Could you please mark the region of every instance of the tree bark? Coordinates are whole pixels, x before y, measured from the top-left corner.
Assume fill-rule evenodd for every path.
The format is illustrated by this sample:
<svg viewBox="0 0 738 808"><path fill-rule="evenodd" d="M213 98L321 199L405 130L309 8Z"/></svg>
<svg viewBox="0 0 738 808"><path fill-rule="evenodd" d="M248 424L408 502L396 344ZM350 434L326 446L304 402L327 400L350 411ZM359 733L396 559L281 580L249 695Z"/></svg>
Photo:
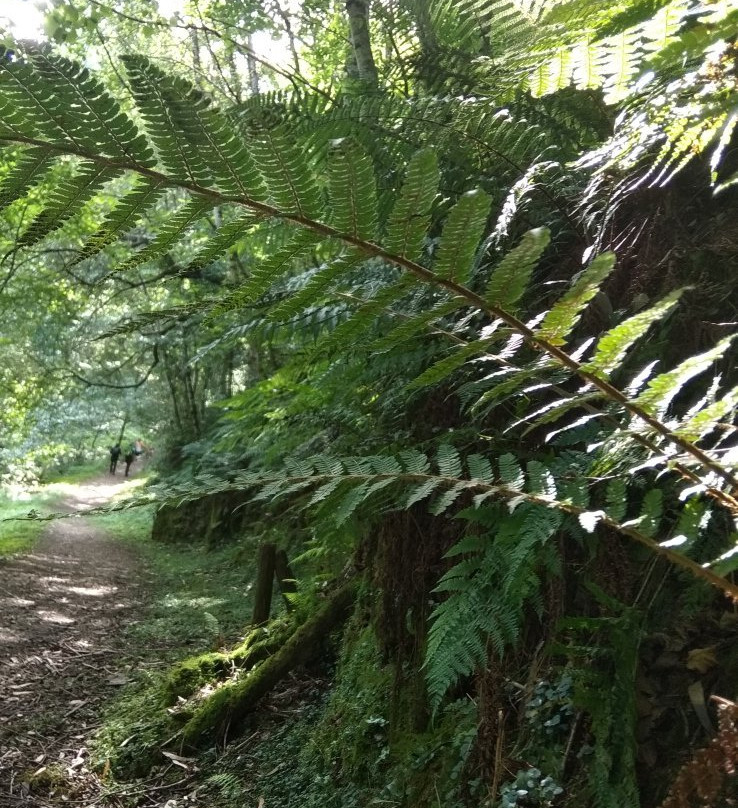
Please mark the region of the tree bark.
<svg viewBox="0 0 738 808"><path fill-rule="evenodd" d="M288 596L297 592L297 586L294 578L294 574L290 568L286 551L281 549L276 552L275 559L275 570L277 581L288 611L294 611L294 605Z"/></svg>
<svg viewBox="0 0 738 808"><path fill-rule="evenodd" d="M122 444L125 432L126 424L127 426L129 416L127 412L126 412L123 419L121 429L119 434L117 443Z"/></svg>
<svg viewBox="0 0 738 808"><path fill-rule="evenodd" d="M253 57L253 46L251 34L248 34L247 45L248 50L246 55L247 59L247 65L251 95L256 96L260 95L259 78L256 63L256 61Z"/></svg>
<svg viewBox="0 0 738 808"><path fill-rule="evenodd" d="M367 0L346 0L346 8L349 26L350 38L358 79L374 90L378 85L378 74L371 47L369 24L369 8Z"/></svg>
<svg viewBox="0 0 738 808"><path fill-rule="evenodd" d="M269 619L275 570L275 563L276 545L269 543L265 543L260 546L258 554L257 569L257 576L254 595L254 603L252 617L252 625L257 626L263 624Z"/></svg>

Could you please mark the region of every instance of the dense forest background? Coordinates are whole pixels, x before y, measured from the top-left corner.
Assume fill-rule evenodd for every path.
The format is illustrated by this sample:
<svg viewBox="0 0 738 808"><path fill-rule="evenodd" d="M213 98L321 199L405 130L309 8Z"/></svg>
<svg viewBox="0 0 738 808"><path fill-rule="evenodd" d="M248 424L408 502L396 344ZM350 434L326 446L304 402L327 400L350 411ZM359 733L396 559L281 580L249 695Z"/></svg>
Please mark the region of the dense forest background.
<svg viewBox="0 0 738 808"><path fill-rule="evenodd" d="M734 419L738 393L735 367L738 143L738 7L729 0L368 0L121 2L68 1L46 6L39 41L17 39L9 22L0 61L0 474L6 487L32 484L53 469L99 457L122 435L154 447L157 475L130 507L155 507L155 539L210 550L233 545L255 578L253 629L149 678L100 742L111 777L145 776L167 743L204 761L210 806L236 806L263 793L266 806L553 806L610 808L730 805L738 796L731 774L738 759L735 550L738 485ZM256 777L226 743L265 724L251 755L287 764ZM261 699L278 692L294 706L294 720L271 716ZM129 745L125 715L150 727Z"/></svg>

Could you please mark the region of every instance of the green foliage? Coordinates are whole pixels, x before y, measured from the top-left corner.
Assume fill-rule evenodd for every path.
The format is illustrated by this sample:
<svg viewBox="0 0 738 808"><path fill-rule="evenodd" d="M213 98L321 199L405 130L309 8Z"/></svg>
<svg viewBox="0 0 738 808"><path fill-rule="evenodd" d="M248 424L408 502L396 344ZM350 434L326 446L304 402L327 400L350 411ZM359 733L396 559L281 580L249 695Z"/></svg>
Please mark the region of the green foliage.
<svg viewBox="0 0 738 808"><path fill-rule="evenodd" d="M387 224L384 243L390 252L413 259L418 256L430 222L430 208L438 190L439 175L437 155L432 149L428 148L416 152L407 165L403 185L397 197Z"/></svg>
<svg viewBox="0 0 738 808"><path fill-rule="evenodd" d="M485 296L488 302L495 306L514 312L521 298L527 289L531 275L550 239L550 233L546 230L541 228L527 232L520 243L507 254L494 269L491 275Z"/></svg>
<svg viewBox="0 0 738 808"><path fill-rule="evenodd" d="M489 211L489 197L479 190L466 192L449 212L443 231L441 245L435 258L433 267L436 274L442 278L452 280L461 284L468 284L472 274L472 261L476 253L477 247L486 225Z"/></svg>
<svg viewBox="0 0 738 808"><path fill-rule="evenodd" d="M611 254L603 254L596 257L575 281L570 288L545 316L536 335L555 345L562 345L579 320L584 309L591 299L596 295L602 284L614 267L615 257Z"/></svg>
<svg viewBox="0 0 738 808"><path fill-rule="evenodd" d="M436 710L447 690L461 677L468 676L485 663L490 645L500 657L508 646L515 644L522 624L525 608L531 605L540 612L540 574L542 564L555 569L554 557L541 549L562 523L559 513L523 503L508 515L498 510L495 519L489 511L469 512L465 515L473 522L482 522L489 531L468 535L447 553L447 557L463 557L441 579L435 591L449 594L434 610L428 640L425 668L431 705Z"/></svg>
<svg viewBox="0 0 738 808"><path fill-rule="evenodd" d="M544 776L540 770L535 768L519 771L513 781L502 786L500 790L500 797L499 808L517 808L522 805L544 808L555 805L555 800L565 791L549 776Z"/></svg>
<svg viewBox="0 0 738 808"><path fill-rule="evenodd" d="M589 586L605 614L599 618L571 618L564 621L562 628L570 632L575 640L580 636L603 638L601 643L582 646L575 642L570 649L561 649L576 659L574 699L575 706L586 711L590 719L593 739L592 760L588 764L589 795L595 808L613 808L624 805L640 805L635 767L636 725L637 721L635 681L641 632L641 616L638 610L624 606L595 587Z"/></svg>
<svg viewBox="0 0 738 808"><path fill-rule="evenodd" d="M687 318L696 312L668 277L647 309L620 295L624 279L636 277L645 251L623 249L621 272L608 250L631 192L642 184L659 186L702 155L715 188L731 187L734 128L734 12L729 3L634 0L611 2L440 1L373 10L373 37L386 26L384 88L368 97L349 90L263 94L241 103L238 70L216 46L227 99L216 104L201 90L213 76L160 68L151 58L126 55L118 101L87 70L29 44L0 59L0 142L7 146L1 195L11 259L40 269L37 252L48 249L49 313L69 310L69 340L37 330L50 346L38 375L58 385L59 364L82 376L111 364L106 347L61 357L92 310L96 333L124 336L131 368L153 360L151 412L172 420L181 477L145 494L144 502L181 502L219 491L250 491L260 505L280 499L308 510L294 513L312 561L340 571L360 538L393 509L427 509L438 518L463 513L467 534L451 548L435 600L424 671L438 721L447 691L519 642L527 623L541 617L541 585L558 574L557 533L591 547L617 533L734 596L735 585L711 572L713 549L700 545L712 514L735 511L732 437L737 387L729 369L730 341L677 345L666 320L678 305ZM380 688L350 706L363 670L331 700L332 715L298 772L278 772L266 802L310 792L305 804L362 803L354 778L370 781L388 802L429 805L435 798L390 772L385 711L375 709L391 686L383 669ZM619 730L616 705L632 682L634 620L602 601L616 615L570 628L586 636L577 693L595 737L589 793L597 806L634 805L631 702ZM162 580L209 578L222 584L226 603L192 590L163 604L139 630L147 642L189 636L206 646L244 617L235 604L244 583L232 556L215 554L214 563L162 561ZM543 763L505 786L503 800L544 805L557 795ZM31 396L11 381L38 336L32 325L0 382L4 398ZM220 799L235 804L253 791L240 770L210 782ZM275 751L294 755L314 728L309 722L277 736ZM466 714L456 779L458 783L474 737L475 718ZM434 749L402 761L431 768L451 755ZM342 55L345 36L336 16L324 35ZM117 530L139 534L136 510L117 516ZM456 807L460 791L439 779L439 802ZM587 266L572 281L568 275L586 245ZM109 747L118 749L129 733L123 720ZM331 49L319 38L311 59L328 58ZM356 648L358 663L369 668L380 661ZM614 298L601 323L596 303ZM179 278L176 290L158 283L163 276ZM310 778L325 748L320 780ZM86 287L104 278L104 295Z"/></svg>
<svg viewBox="0 0 738 808"><path fill-rule="evenodd" d="M247 282L216 304L217 317L258 299L277 281L318 251L338 247L325 237L354 244L367 256L380 254L429 283L435 278L415 261L426 237L439 180L437 153L426 147L409 160L403 187L385 226L385 244L381 249L359 238L359 223L374 231L373 181L370 160L347 144L335 146L330 176L334 222L350 230L338 234L315 219L324 209L311 163L281 128L256 127L252 157L220 112L184 80L165 75L142 57L126 57L125 63L131 78L133 96L165 173L154 175L196 197L145 249L121 265L126 269L163 255L207 208L219 202L236 203L260 214L278 215L300 225L251 275ZM612 255L598 255L543 317L540 326L532 332L503 310L481 304L480 313L494 313L517 334L518 344L533 344L549 354L554 366L562 366L592 382L601 395L622 407L624 398L601 379L602 372L590 373L576 359L560 350L615 264ZM481 232L485 207L483 195L463 196L449 214L437 249L436 268L442 286L452 274L459 278L468 278L470 257ZM119 156L112 164L108 155L89 155L91 176L79 186L57 185L48 205L28 231L34 240L58 226L74 207L72 200L88 198L90 188L121 166L150 177L148 163L133 164L121 144ZM493 273L487 294L517 304L535 260L546 244L546 235L535 230ZM643 406L663 419L666 406L653 407L658 384L668 384L673 395L697 373L686 368L705 368L723 353L725 342L715 349L652 381L648 391L626 406L638 418ZM33 129L39 142L46 138L50 149L79 156L80 148L75 140L85 108L79 105L67 123L41 132L39 108L30 106L24 125ZM418 378L417 386L438 383L489 347L484 339L467 343ZM46 75L32 73L33 56L28 62L12 61L3 64L4 75L29 85L24 91L8 90L8 97L39 95ZM603 337L615 344L615 351L594 360L596 365L607 360L607 371L645 329L642 320ZM352 258L336 263L303 291L298 303L307 306L355 262ZM704 466L706 456L653 417L648 422L659 438L673 441ZM82 255L89 255L92 247L107 243L113 230L109 226L85 245ZM454 289L469 302L479 306L479 298L462 286ZM98 123L91 98L86 120L93 132ZM554 413L557 417L583 402L576 398ZM27 142L11 129L5 140ZM669 310L664 306L651 313L654 321ZM719 473L726 483L735 483L727 469ZM706 465L714 471L720 463L711 458ZM518 267L516 282L510 283L512 267ZM219 246L226 249L231 243L231 233ZM515 349L508 346L504 356L508 362ZM140 141L129 134L125 147ZM16 118L27 108L22 105L13 112ZM83 94L89 89L83 81L77 91ZM100 134L113 149L110 135ZM238 175L243 185L232 185Z"/></svg>

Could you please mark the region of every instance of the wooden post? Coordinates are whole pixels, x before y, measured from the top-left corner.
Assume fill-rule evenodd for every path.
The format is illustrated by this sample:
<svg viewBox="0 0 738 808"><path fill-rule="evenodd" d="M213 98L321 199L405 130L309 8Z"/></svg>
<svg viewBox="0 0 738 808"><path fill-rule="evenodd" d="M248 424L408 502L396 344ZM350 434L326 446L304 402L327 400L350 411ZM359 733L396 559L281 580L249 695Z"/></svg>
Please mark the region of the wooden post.
<svg viewBox="0 0 738 808"><path fill-rule="evenodd" d="M269 543L265 543L260 546L258 551L257 572L254 595L254 603L252 617L252 625L257 626L263 624L269 619L275 570L275 563L276 545Z"/></svg>
<svg viewBox="0 0 738 808"><path fill-rule="evenodd" d="M294 605L288 595L297 592L297 587L294 575L289 565L288 558L285 550L281 549L276 551L275 562L275 570L277 581L288 611L294 611Z"/></svg>

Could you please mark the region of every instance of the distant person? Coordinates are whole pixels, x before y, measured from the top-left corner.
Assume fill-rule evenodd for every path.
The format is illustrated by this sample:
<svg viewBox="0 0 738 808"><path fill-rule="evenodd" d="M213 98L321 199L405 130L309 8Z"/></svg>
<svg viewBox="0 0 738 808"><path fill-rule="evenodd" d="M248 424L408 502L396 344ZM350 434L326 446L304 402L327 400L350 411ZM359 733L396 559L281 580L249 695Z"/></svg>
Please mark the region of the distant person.
<svg viewBox="0 0 738 808"><path fill-rule="evenodd" d="M134 446L132 444L127 450L124 457L125 465L125 477L128 477L129 475L130 468L136 457L135 450Z"/></svg>
<svg viewBox="0 0 738 808"><path fill-rule="evenodd" d="M121 451L120 443L116 443L116 444L109 448L110 456L110 473L115 475L116 471L117 463L120 457Z"/></svg>
<svg viewBox="0 0 738 808"><path fill-rule="evenodd" d="M144 446L143 441L139 438L134 441L133 448L134 453L136 457L140 457L144 452Z"/></svg>

